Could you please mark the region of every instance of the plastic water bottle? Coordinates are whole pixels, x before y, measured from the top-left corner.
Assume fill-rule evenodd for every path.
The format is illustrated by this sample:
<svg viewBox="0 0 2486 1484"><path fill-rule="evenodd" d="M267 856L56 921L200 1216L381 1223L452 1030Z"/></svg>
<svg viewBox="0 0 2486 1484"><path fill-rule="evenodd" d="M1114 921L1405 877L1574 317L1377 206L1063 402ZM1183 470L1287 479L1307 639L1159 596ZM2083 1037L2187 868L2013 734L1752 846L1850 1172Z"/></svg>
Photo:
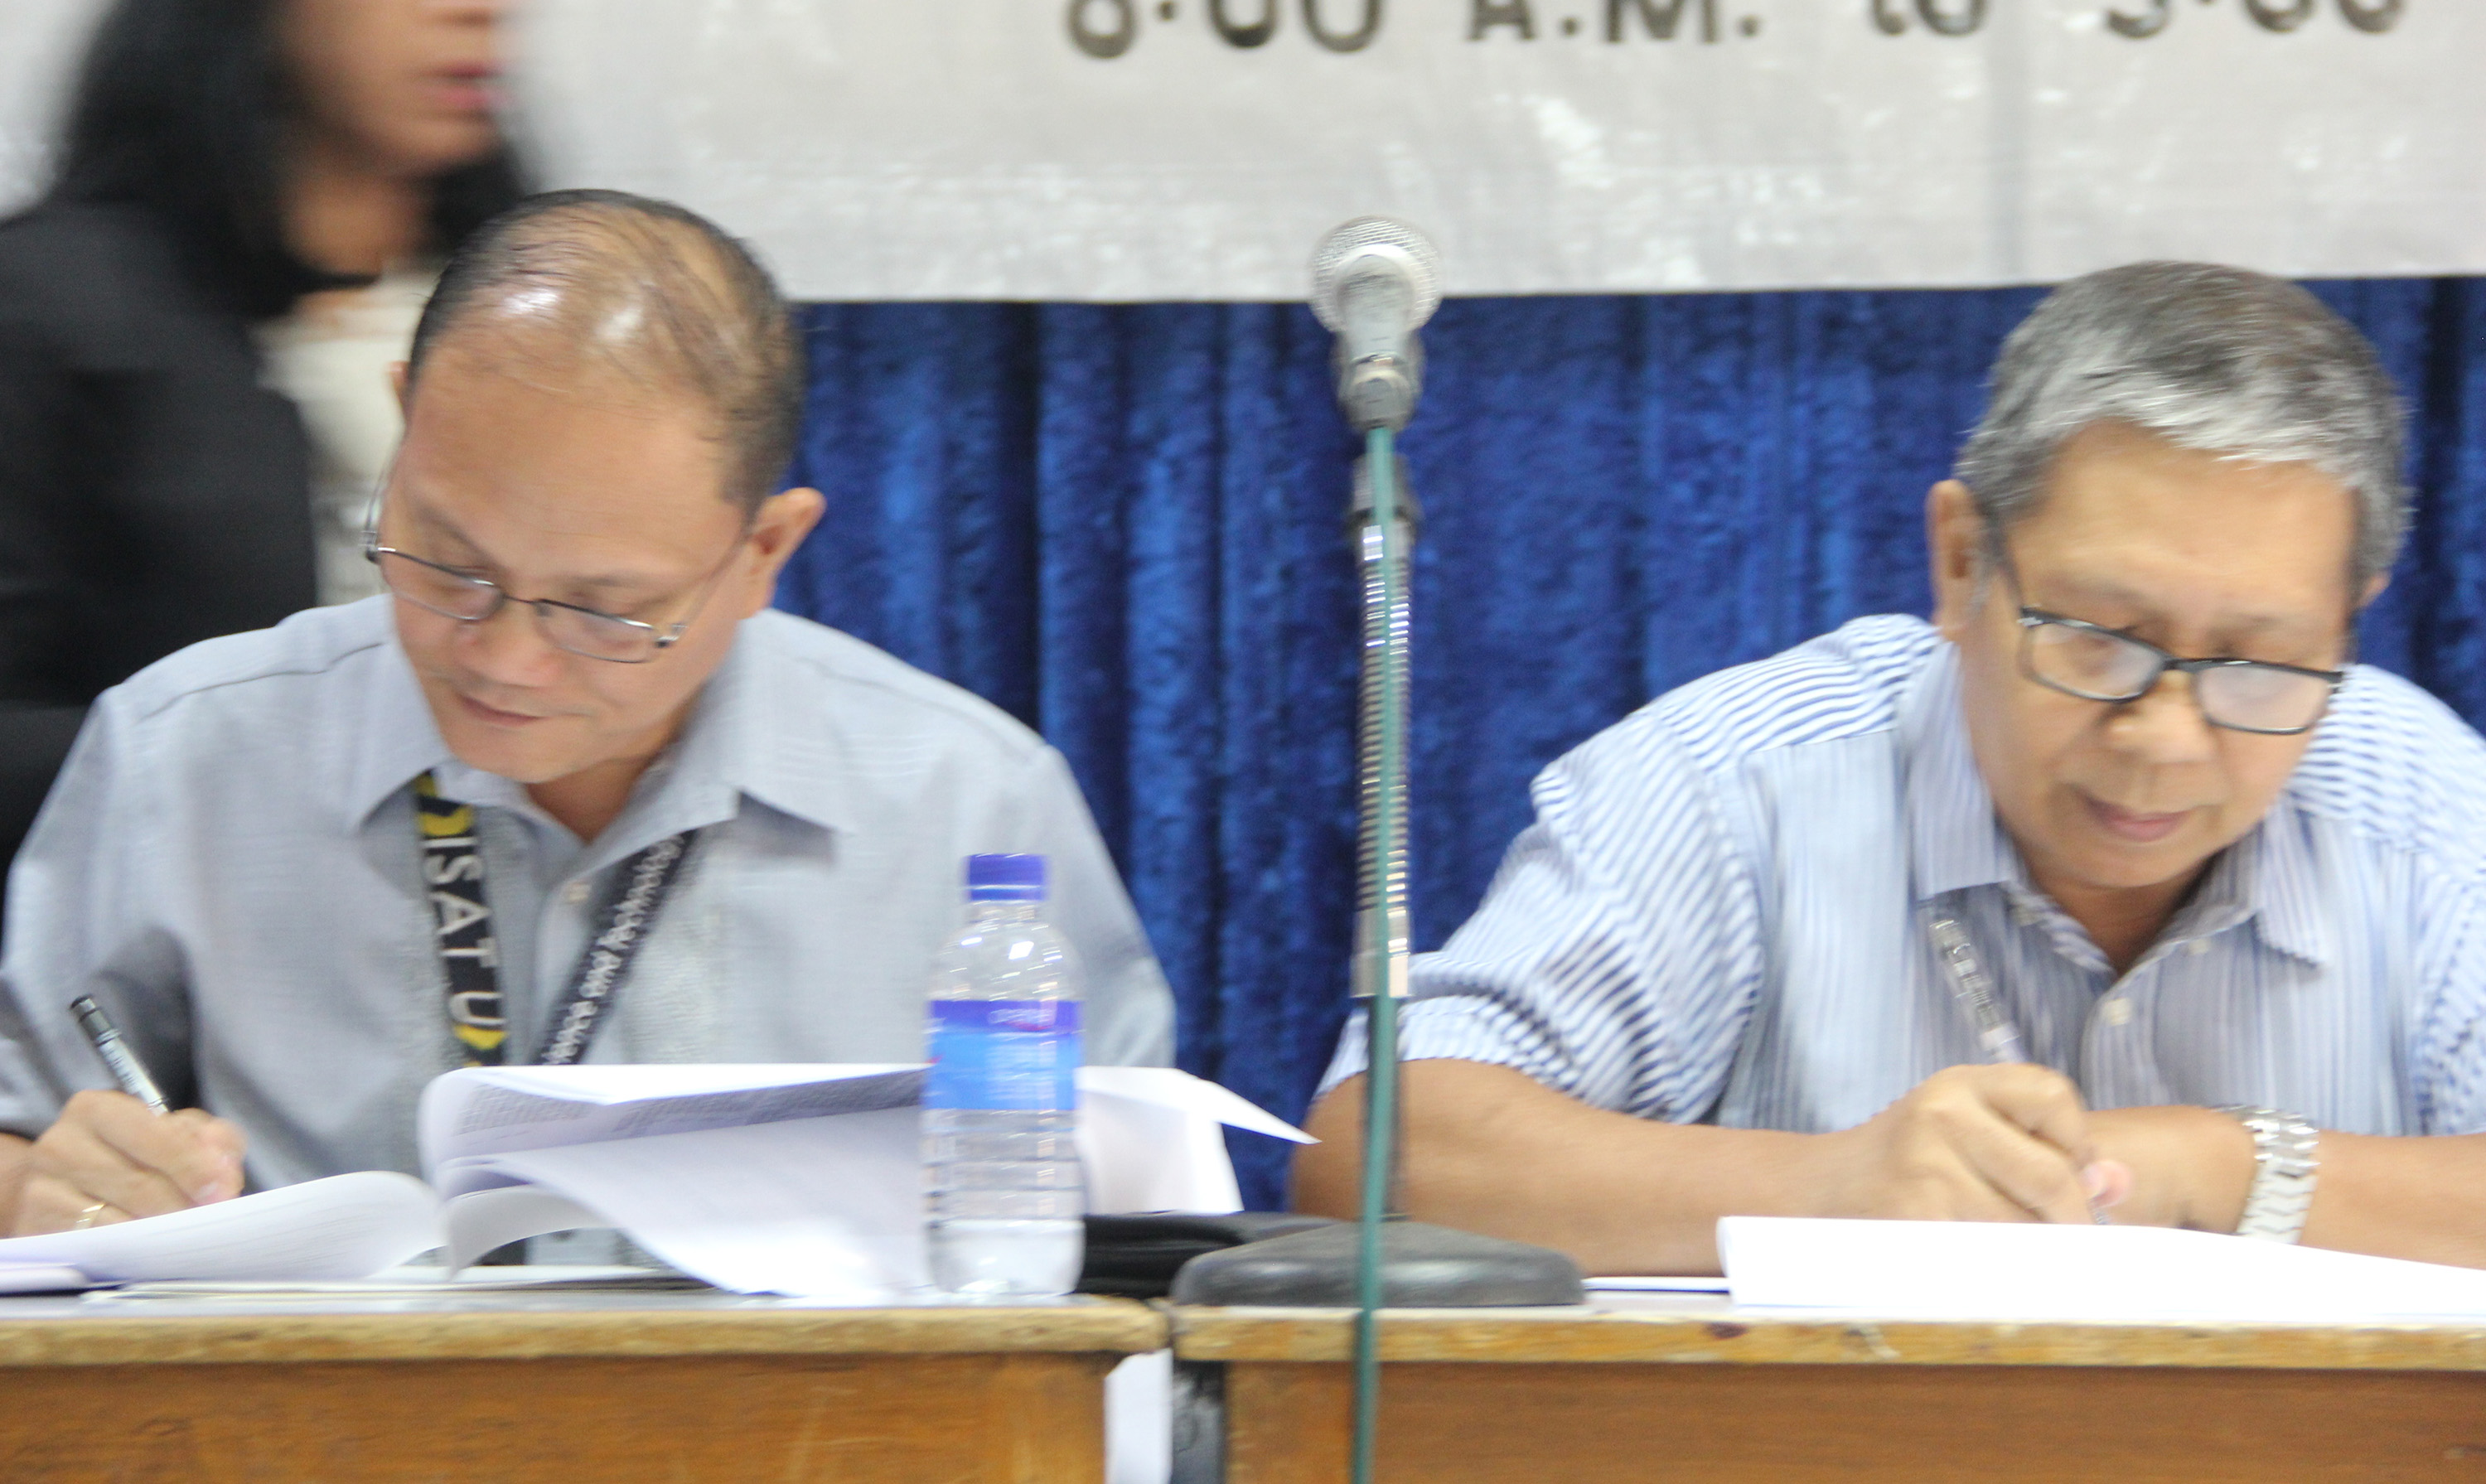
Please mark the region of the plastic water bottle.
<svg viewBox="0 0 2486 1484"><path fill-rule="evenodd" d="M928 1074L924 1100L924 1134L929 1191L929 1252L934 1281L953 1294L996 1298L1060 1295L1074 1289L1084 1255L1083 1181L1076 1147L1076 1070L1083 1060L1078 969L1067 946L1044 920L1045 858L1038 855L978 855L967 858L968 922L938 957L928 1008Z"/></svg>

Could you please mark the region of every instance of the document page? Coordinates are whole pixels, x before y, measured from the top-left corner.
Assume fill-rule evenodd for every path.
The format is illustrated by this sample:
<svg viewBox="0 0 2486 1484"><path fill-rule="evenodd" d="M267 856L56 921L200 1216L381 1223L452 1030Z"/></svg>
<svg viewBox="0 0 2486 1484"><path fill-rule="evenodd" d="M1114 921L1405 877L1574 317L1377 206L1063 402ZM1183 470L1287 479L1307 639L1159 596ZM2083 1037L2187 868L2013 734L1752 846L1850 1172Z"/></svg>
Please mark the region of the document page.
<svg viewBox="0 0 2486 1484"><path fill-rule="evenodd" d="M1728 1292L1728 1281L1723 1277L1696 1276L1593 1276L1584 1280L1587 1291L1592 1294L1686 1293L1724 1294Z"/></svg>
<svg viewBox="0 0 2486 1484"><path fill-rule="evenodd" d="M456 1157L838 1114L913 1104L919 1099L924 1068L905 1064L723 1064L465 1068L443 1074L427 1086L419 1108L419 1143L427 1175Z"/></svg>
<svg viewBox="0 0 2486 1484"><path fill-rule="evenodd" d="M517 1176L461 1160L442 1170L437 1178L451 1182L441 1216L443 1242L453 1267L459 1269L502 1246L534 1237L585 1228L603 1228L616 1223L558 1192L517 1182ZM496 1188L493 1181L511 1182Z"/></svg>
<svg viewBox="0 0 2486 1484"><path fill-rule="evenodd" d="M1240 1195L1220 1126L1231 1126L1299 1143L1314 1140L1224 1087L1172 1068L1082 1067L1077 1075L1081 1103L1078 1141L1088 1181L1088 1209L1100 1213L1173 1211L1222 1214L1241 1209Z"/></svg>
<svg viewBox="0 0 2486 1484"><path fill-rule="evenodd" d="M82 1271L67 1265L24 1262L0 1262L0 1294L62 1292L89 1288L93 1283Z"/></svg>
<svg viewBox="0 0 2486 1484"><path fill-rule="evenodd" d="M587 1291L642 1292L707 1291L710 1286L687 1276L645 1267L572 1264L479 1267L456 1274L437 1266L397 1266L364 1278L318 1280L171 1280L134 1283L97 1294L92 1302L144 1305L147 1301L216 1299L290 1300L428 1298L484 1293Z"/></svg>
<svg viewBox="0 0 2486 1484"><path fill-rule="evenodd" d="M366 1171L325 1178L161 1216L54 1234L0 1240L0 1262L69 1265L98 1282L180 1279L270 1280L360 1278L440 1245L436 1197L425 1184L400 1172Z"/></svg>
<svg viewBox="0 0 2486 1484"><path fill-rule="evenodd" d="M1718 1246L1736 1305L1837 1309L1892 1317L2144 1321L2162 1319L2332 1322L2486 1316L2486 1271L2394 1260L2202 1232L2150 1227L1729 1217L1719 1222Z"/></svg>
<svg viewBox="0 0 2486 1484"><path fill-rule="evenodd" d="M471 1157L454 1161L439 1171L451 1260L460 1266L508 1238L497 1229L478 1229L465 1212L511 1193L499 1183L511 1179L594 1214L676 1269L739 1292L771 1292L854 1303L883 1302L929 1282L924 1241L924 1188L917 1110L908 1108ZM481 1184L480 1195L460 1193Z"/></svg>
<svg viewBox="0 0 2486 1484"><path fill-rule="evenodd" d="M0 1243L0 1262L69 1269L98 1281L314 1281L361 1278L445 1243L459 1266L511 1240L583 1226L614 1226L673 1266L724 1287L870 1303L927 1283L919 1126L921 1066L880 1065L524 1067L458 1070L435 1080L421 1104L421 1140L431 1187L401 1173L361 1171L143 1221ZM1233 1211L1239 1203L1221 1123L1303 1141L1306 1137L1228 1091L1170 1068L1086 1068L1080 1078L1091 1210Z"/></svg>
<svg viewBox="0 0 2486 1484"><path fill-rule="evenodd" d="M611 1225L673 1266L726 1288L868 1303L925 1284L924 1179L919 1126L917 1068L812 1068L810 1083L775 1085L767 1094L884 1104L867 1111L461 1155L434 1167L451 1259L460 1265L505 1242L582 1224ZM1240 1204L1219 1125L1229 1123L1301 1141L1307 1138L1225 1089L1171 1068L1083 1068L1081 1143L1091 1211L1232 1211ZM604 1075L600 1091L618 1100L590 1108L590 1116L653 1108L683 1123L709 1116L741 1091L728 1086L733 1076L781 1077L790 1068L576 1068ZM651 1085L625 1074L640 1071L688 1074L649 1101L618 1101ZM495 1073L503 1091L533 1096ZM544 1126L512 1122L502 1133Z"/></svg>

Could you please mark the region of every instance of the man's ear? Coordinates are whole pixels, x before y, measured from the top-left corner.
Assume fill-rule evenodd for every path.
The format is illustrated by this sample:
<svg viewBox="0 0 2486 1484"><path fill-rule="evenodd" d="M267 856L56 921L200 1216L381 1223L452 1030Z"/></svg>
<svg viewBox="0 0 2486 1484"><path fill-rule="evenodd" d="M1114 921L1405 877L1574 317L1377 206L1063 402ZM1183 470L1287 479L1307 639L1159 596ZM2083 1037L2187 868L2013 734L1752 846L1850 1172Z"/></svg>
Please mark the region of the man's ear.
<svg viewBox="0 0 2486 1484"><path fill-rule="evenodd" d="M1957 480L1944 480L1930 488L1925 507L1928 553L1935 604L1934 626L1957 643L1975 604L1984 560L1985 523L1968 487Z"/></svg>
<svg viewBox="0 0 2486 1484"><path fill-rule="evenodd" d="M760 560L743 617L750 617L771 601L778 577L787 562L820 519L825 508L825 498L815 488L795 487L765 499L756 513L748 539Z"/></svg>
<svg viewBox="0 0 2486 1484"><path fill-rule="evenodd" d="M2357 603L2357 610L2361 613L2383 594L2389 583L2389 573L2384 572L2376 574L2368 580L2363 591Z"/></svg>
<svg viewBox="0 0 2486 1484"><path fill-rule="evenodd" d="M397 361L390 364L388 373L391 388L401 411L401 417L409 415L408 398L408 362Z"/></svg>

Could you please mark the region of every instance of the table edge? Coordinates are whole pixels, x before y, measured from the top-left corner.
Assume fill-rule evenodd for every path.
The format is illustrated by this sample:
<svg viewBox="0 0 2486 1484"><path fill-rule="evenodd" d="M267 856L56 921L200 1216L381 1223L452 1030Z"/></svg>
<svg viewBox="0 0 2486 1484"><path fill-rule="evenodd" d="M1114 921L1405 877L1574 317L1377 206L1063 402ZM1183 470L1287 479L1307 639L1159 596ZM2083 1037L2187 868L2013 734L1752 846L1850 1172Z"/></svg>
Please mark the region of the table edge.
<svg viewBox="0 0 2486 1484"><path fill-rule="evenodd" d="M2486 1322L2339 1324L1883 1320L1853 1317L1789 1318L1738 1312L1689 1315L1606 1310L1387 1310L1380 1321L1382 1359L1399 1362L1528 1363L1881 1364L2435 1371L2486 1371ZM1174 1307L1171 1312L1176 1359L1219 1362L1340 1362L1352 1356L1352 1309Z"/></svg>
<svg viewBox="0 0 2486 1484"><path fill-rule="evenodd" d="M200 1314L98 1314L0 1320L0 1367L150 1363L295 1363L323 1361L673 1358L734 1356L1137 1355L1166 1348L1170 1329L1162 1313L1131 1301L1105 1301L1074 1307L824 1309L695 1311L628 1309L440 1313L268 1312Z"/></svg>

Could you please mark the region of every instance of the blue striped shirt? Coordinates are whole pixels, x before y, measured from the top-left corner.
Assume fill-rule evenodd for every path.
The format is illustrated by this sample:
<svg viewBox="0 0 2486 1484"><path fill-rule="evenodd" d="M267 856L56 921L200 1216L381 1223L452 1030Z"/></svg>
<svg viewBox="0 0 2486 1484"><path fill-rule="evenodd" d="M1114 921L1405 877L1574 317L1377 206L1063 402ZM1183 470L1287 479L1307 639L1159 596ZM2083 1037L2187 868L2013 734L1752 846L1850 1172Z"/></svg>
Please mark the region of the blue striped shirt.
<svg viewBox="0 0 2486 1484"><path fill-rule="evenodd" d="M1944 1066L1979 1060L1975 1034L1924 931L1928 911L1947 910L1966 927L2036 1060L2071 1076L2092 1106L2268 1104L2348 1133L2447 1134L2486 1130L2486 741L2408 681L2359 666L2266 818L2219 857L2157 942L2118 978L2085 931L2031 884L1973 760L1960 706L1955 650L1920 619L1884 616L1669 693L1557 761L1534 781L1535 822L1515 840L1481 907L1440 951L1418 958L1403 1028L1405 1058L1452 1058L1507 1065L1590 1106L1671 1121L1823 1132L1859 1124ZM1331 1065L1330 1086L1365 1064L1360 1020Z"/></svg>

